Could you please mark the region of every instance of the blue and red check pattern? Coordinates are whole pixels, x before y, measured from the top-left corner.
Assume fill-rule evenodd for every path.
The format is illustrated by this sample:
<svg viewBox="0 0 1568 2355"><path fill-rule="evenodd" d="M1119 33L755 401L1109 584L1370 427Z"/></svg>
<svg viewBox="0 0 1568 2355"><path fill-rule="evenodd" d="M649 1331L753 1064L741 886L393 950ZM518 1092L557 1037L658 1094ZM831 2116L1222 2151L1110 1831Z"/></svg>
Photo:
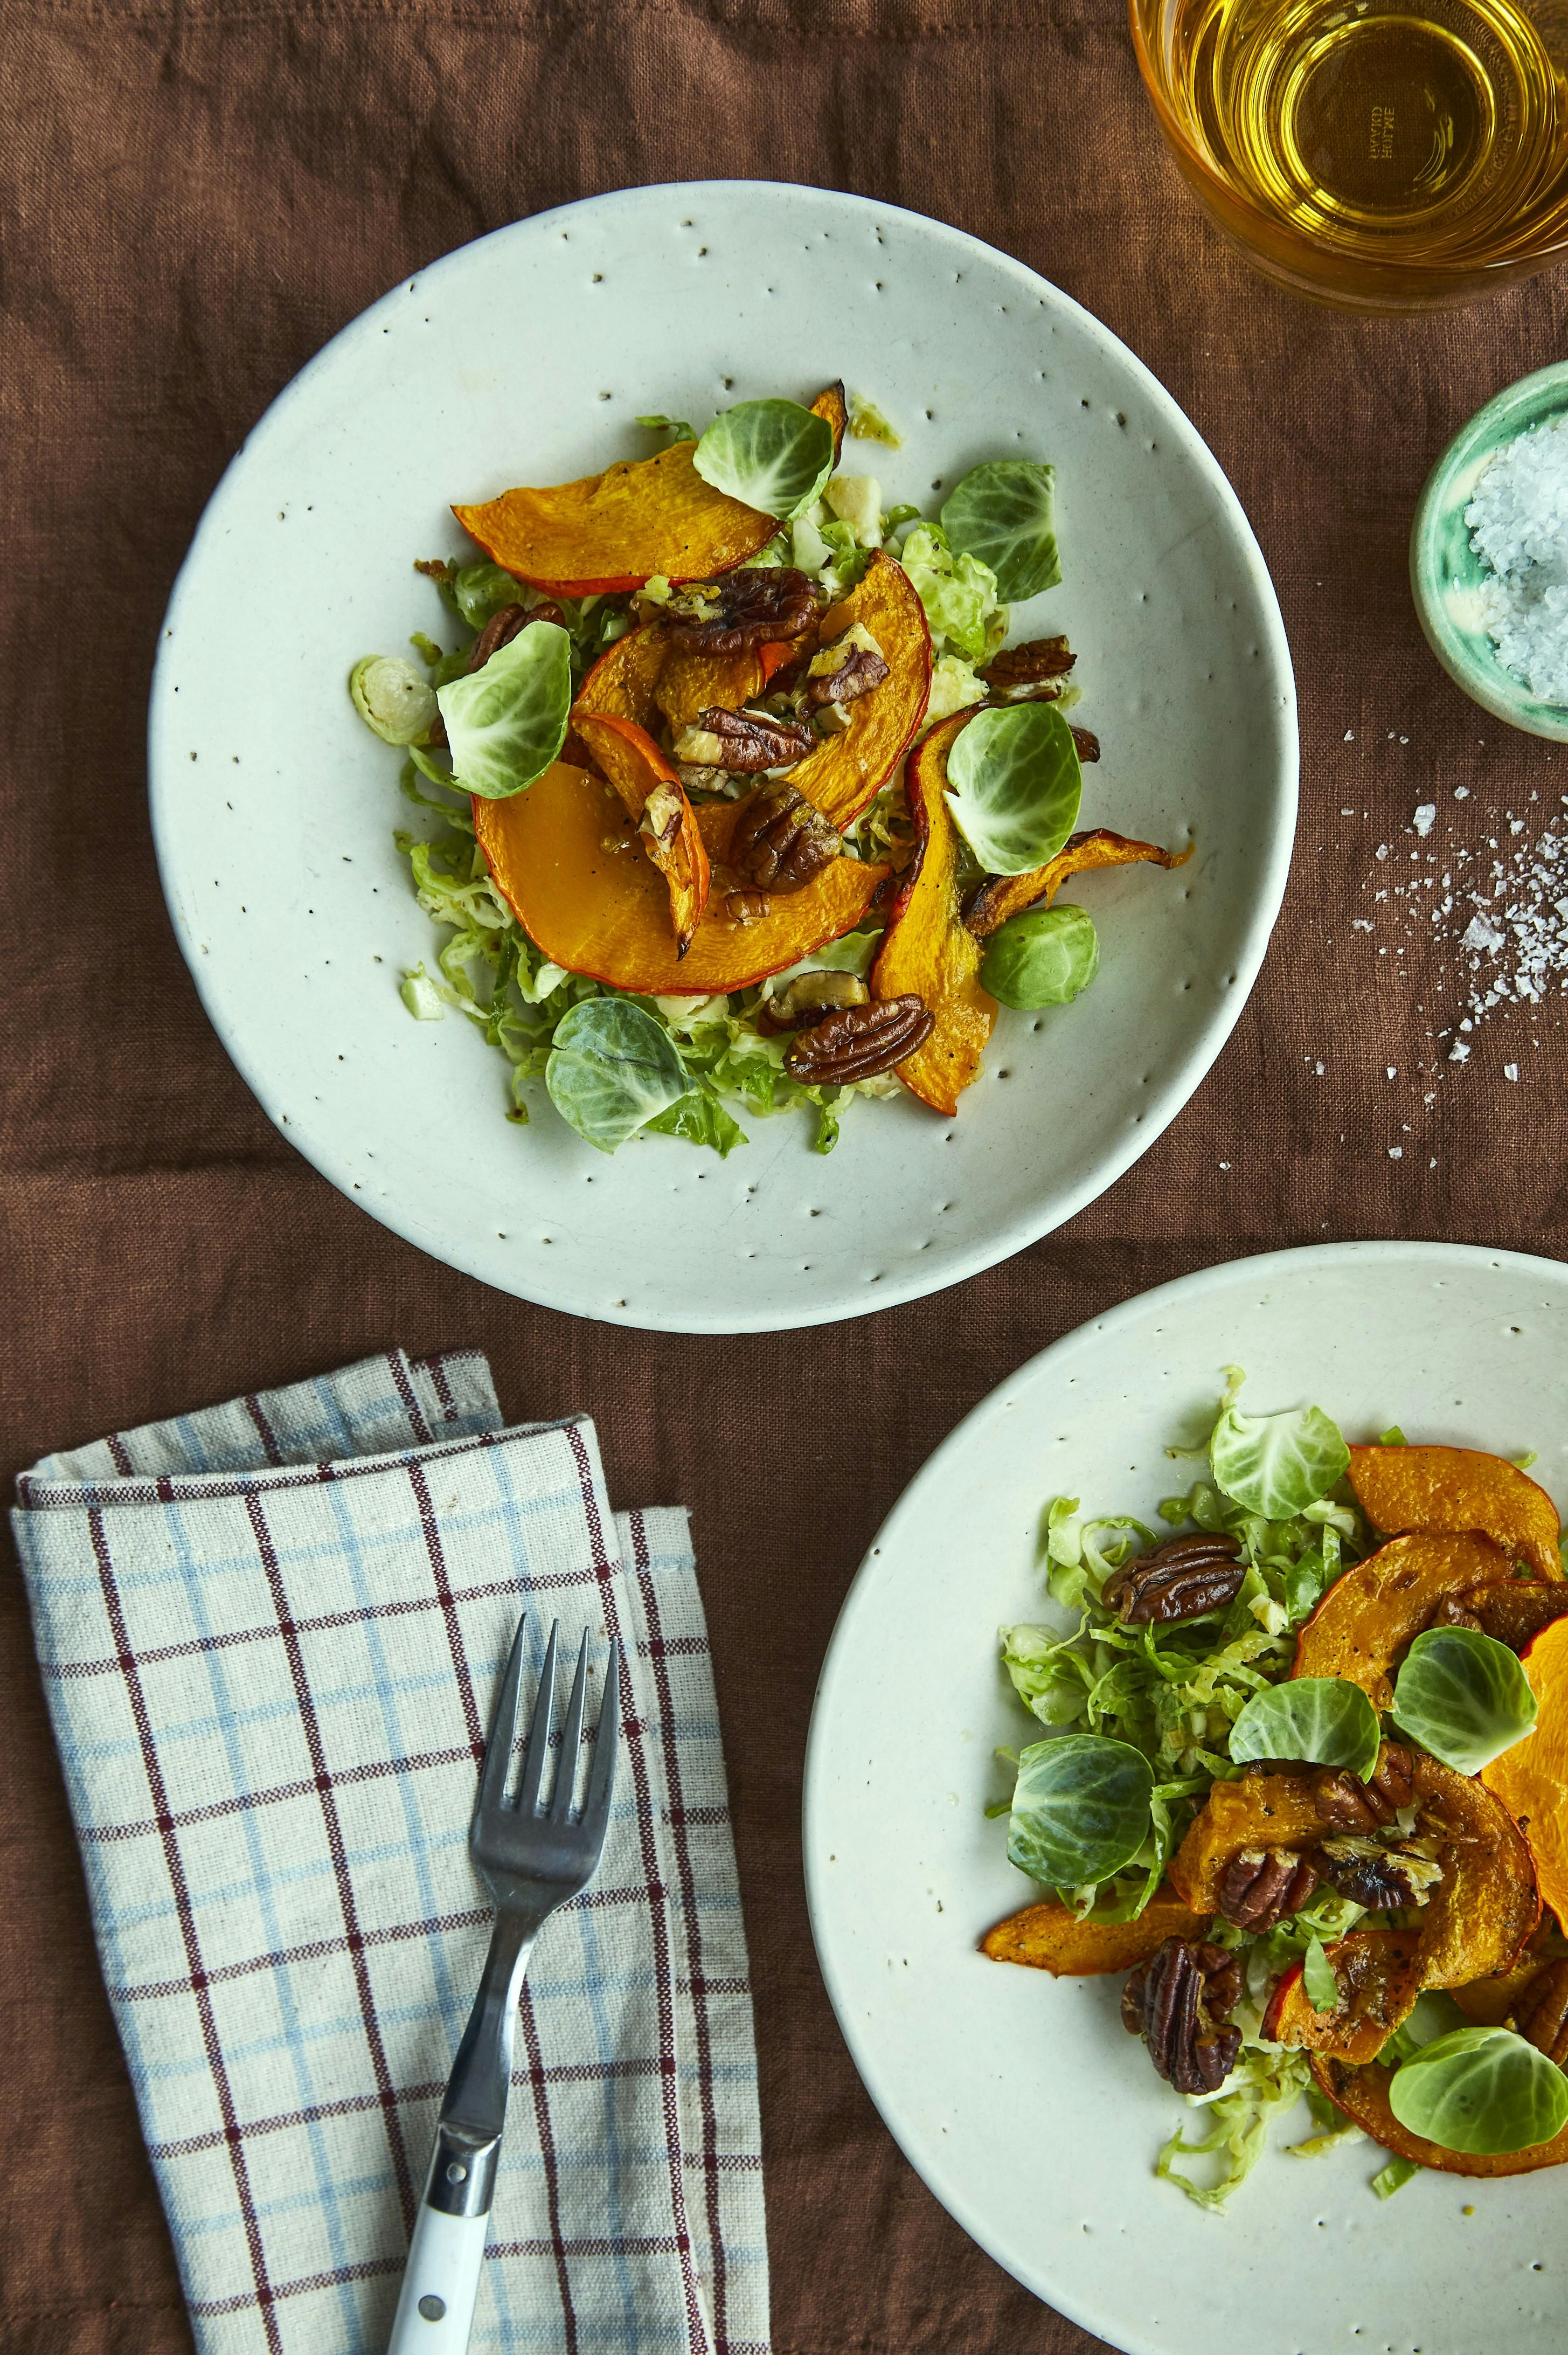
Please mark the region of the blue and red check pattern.
<svg viewBox="0 0 1568 2355"><path fill-rule="evenodd" d="M384 2347L438 2105L484 1955L489 1913L466 1857L466 1829L489 1712L521 1600L536 1673L551 1617L624 1646L618 1797L598 1877L542 1934L525 1991L507 2132L474 2346L635 2355L767 2355L767 2270L751 1995L706 1630L683 1512L610 1514L592 1424L583 1419L504 1431L484 1359L466 1353L416 1365L397 1352L321 1380L242 1400L48 1459L19 1482L15 1525L102 1960L203 2355L376 2355Z"/></svg>

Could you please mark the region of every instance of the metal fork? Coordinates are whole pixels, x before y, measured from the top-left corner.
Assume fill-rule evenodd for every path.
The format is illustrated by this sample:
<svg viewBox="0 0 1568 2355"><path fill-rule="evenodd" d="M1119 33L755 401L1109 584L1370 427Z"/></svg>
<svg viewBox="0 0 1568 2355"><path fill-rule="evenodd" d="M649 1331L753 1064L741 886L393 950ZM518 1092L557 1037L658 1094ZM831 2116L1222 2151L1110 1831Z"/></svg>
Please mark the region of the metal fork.
<svg viewBox="0 0 1568 2355"><path fill-rule="evenodd" d="M582 1633L551 1800L545 1805L543 1787L553 1728L559 1623L552 1624L515 1799L507 1800L521 1681L524 1620L519 1620L497 1700L481 1773L469 1843L471 1859L497 1911L477 1996L446 2087L429 2176L412 2236L389 2355L463 2355L467 2347L486 2239L509 2083L518 1995L533 1942L548 1916L587 1885L599 1863L613 1795L617 1747L620 1646L612 1637L585 1802L580 1817L571 1812L586 1705L588 1632Z"/></svg>

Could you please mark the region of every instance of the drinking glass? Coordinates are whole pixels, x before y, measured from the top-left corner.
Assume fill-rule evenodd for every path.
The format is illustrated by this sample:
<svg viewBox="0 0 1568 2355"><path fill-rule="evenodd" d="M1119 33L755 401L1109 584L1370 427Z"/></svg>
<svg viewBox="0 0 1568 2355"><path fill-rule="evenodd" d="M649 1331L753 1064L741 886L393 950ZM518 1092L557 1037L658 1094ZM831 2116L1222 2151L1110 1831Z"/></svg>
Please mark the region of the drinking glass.
<svg viewBox="0 0 1568 2355"><path fill-rule="evenodd" d="M1129 0L1134 48L1157 120L1179 168L1211 218L1264 273L1297 292L1345 307L1382 312L1462 304L1552 263L1568 246L1568 0Z"/></svg>

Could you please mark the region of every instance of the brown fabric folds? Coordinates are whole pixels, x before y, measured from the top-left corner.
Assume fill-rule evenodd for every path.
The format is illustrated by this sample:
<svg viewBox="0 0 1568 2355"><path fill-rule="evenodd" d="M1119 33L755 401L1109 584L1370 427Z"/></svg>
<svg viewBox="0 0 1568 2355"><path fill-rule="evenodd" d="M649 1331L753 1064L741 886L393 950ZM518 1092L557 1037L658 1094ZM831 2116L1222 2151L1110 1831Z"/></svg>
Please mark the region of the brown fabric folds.
<svg viewBox="0 0 1568 2355"><path fill-rule="evenodd" d="M1108 1303L1211 1260L1278 1243L1403 1231L1563 1252L1567 1213L1555 1140L1565 1075L1561 998L1481 1026L1465 1062L1433 1038L1467 980L1439 924L1408 915L1412 811L1428 801L1485 847L1558 809L1568 762L1463 702L1424 650L1405 591L1405 537L1418 485L1446 436L1484 397L1563 349L1563 281L1549 277L1461 316L1402 322L1345 320L1265 288L1206 229L1157 148L1116 0L954 6L949 0L598 0L598 5L348 0L6 0L0 101L0 463L5 467L5 1055L0 1060L4 1471L104 1431L333 1365L387 1344L485 1348L509 1417L585 1409L600 1420L612 1495L689 1502L710 1620L757 1990L777 2349L784 2355L1076 2355L1093 2344L1009 2281L947 2220L889 2142L849 2065L819 1983L805 1921L796 1832L802 1755L816 1669L854 1564L903 1483L958 1417L1028 1353ZM839 185L944 217L1019 255L1088 304L1156 369L1211 442L1251 514L1281 592L1303 695L1305 803L1291 894L1263 980L1227 1053L1175 1129L1073 1226L951 1295L804 1336L700 1341L628 1334L530 1309L449 1273L379 1230L293 1156L229 1067L202 1016L162 912L145 812L143 731L147 677L169 583L216 477L263 407L333 331L406 272L509 218L611 186L720 174ZM15 1572L1 1582L0 2072L13 2128L0 2159L0 2344L8 2355L171 2355L189 2341L94 1952Z"/></svg>

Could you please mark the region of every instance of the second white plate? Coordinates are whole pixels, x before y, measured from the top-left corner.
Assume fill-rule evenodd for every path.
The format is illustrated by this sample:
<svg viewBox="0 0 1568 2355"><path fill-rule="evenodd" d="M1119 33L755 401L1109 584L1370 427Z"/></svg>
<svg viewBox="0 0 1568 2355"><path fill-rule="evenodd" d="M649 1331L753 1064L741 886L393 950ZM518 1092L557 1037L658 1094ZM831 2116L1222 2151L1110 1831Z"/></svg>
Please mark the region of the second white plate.
<svg viewBox="0 0 1568 2355"><path fill-rule="evenodd" d="M1005 1827L982 1812L1006 1787L992 1751L1027 1738L1030 1721L1006 1690L995 1640L998 1624L1040 1617L1039 1519L1054 1494L1146 1518L1183 1479L1163 1452L1173 1437L1201 1432L1231 1362L1243 1366L1254 1412L1315 1401L1360 1440L1398 1423L1411 1435L1511 1453L1539 1451L1532 1475L1562 1503L1568 1495L1568 1268L1552 1262L1454 1246L1393 1242L1328 1246L1231 1263L1149 1293L1066 1337L999 1387L932 1457L888 1518L845 1604L819 1686L807 1756L805 1833L808 1893L819 1958L841 2026L866 2083L905 2153L960 2224L1038 2295L1132 2355L1558 2355L1568 2335L1568 2175L1560 2169L1491 2182L1424 2173L1384 2204L1368 2188L1383 2158L1369 2142L1307 2161L1271 2156L1237 2192L1222 2218L1201 2211L1152 2173L1155 2153L1190 2112L1158 2079L1118 2019L1119 1978L1070 1981L990 1962L975 1950L983 1931L1036 1893L1006 1859Z"/></svg>

